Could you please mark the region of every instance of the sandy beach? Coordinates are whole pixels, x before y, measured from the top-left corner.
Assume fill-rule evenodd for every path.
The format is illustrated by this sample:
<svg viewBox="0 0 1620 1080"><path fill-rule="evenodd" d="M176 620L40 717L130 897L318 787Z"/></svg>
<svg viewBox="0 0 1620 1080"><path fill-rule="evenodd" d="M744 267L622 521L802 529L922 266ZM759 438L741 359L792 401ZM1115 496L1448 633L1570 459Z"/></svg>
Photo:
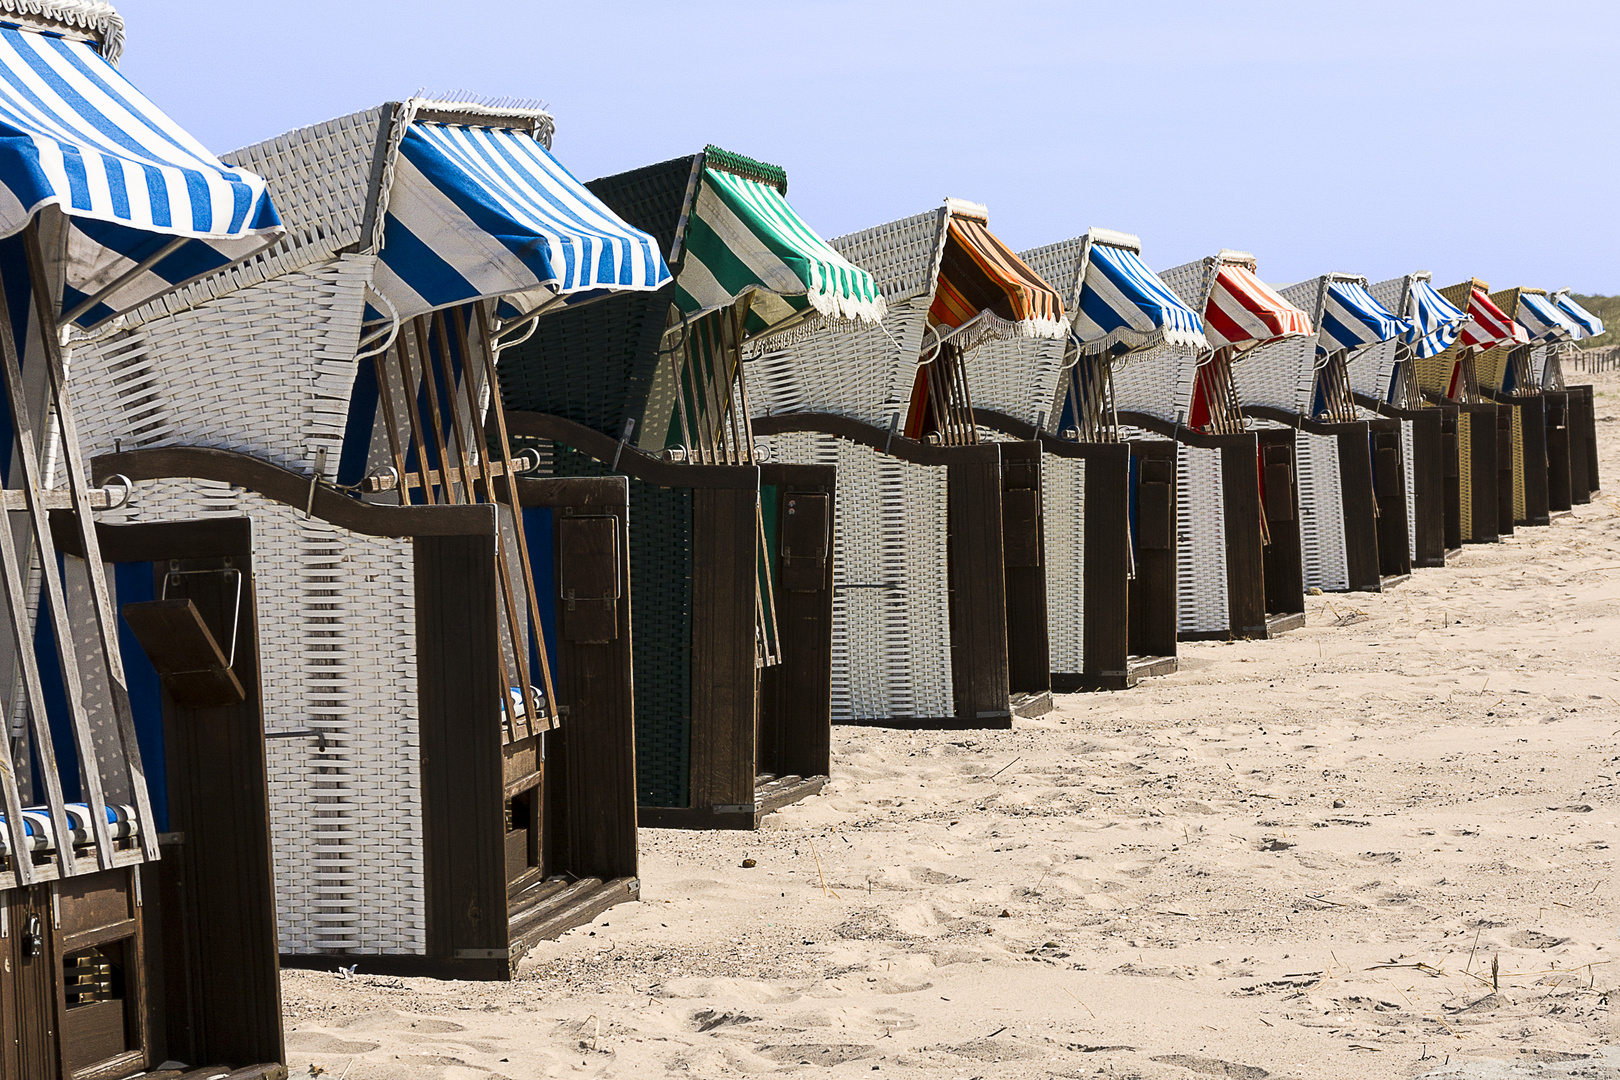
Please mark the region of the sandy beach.
<svg viewBox="0 0 1620 1080"><path fill-rule="evenodd" d="M1620 902L1614 870L1620 831L1620 376L1595 379L1605 493L1545 528L1521 529L1503 544L1469 547L1446 568L1425 570L1385 594L1309 596L1307 627L1275 641L1183 644L1180 672L1121 693L1059 696L1056 711L1004 733L834 729L834 774L824 793L769 818L758 833L641 832L643 898L531 952L517 981L493 985L290 970L283 977L290 1073L338 1078L719 1077L779 1073L840 1077L1207 1077L1620 1076L1619 1040Z"/></svg>

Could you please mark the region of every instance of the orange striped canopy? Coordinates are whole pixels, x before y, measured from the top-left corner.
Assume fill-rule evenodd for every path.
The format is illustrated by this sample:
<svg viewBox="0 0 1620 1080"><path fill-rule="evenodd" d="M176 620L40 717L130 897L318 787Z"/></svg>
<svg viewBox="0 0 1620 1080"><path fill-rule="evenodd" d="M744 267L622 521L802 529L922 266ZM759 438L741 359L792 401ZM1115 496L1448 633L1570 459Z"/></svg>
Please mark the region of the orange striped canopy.
<svg viewBox="0 0 1620 1080"><path fill-rule="evenodd" d="M951 217L933 304L930 309L930 324L959 327L986 309L1007 323L1020 324L1032 329L1041 324L1059 327L1059 334L1041 333L1033 336L1062 336L1063 305L1061 296L990 231L985 221L957 213Z"/></svg>

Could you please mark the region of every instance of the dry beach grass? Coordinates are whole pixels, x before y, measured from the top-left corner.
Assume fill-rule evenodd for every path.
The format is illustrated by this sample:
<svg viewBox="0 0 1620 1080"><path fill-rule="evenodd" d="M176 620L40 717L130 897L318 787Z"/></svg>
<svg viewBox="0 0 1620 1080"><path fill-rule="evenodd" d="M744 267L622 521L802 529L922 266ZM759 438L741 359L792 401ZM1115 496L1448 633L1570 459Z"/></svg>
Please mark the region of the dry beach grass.
<svg viewBox="0 0 1620 1080"><path fill-rule="evenodd" d="M517 982L483 985L289 971L283 976L292 1074L384 1078L728 1076L771 1073L906 1077L1411 1077L1486 1058L1519 1067L1505 1075L1620 1075L1620 1060L1585 1057L1617 1039L1620 905L1614 874L1620 807L1620 422L1620 376L1598 380L1599 434L1608 493L1553 524L1465 554L1382 595L1309 597L1308 627L1274 642L1184 645L1181 672L1121 694L1061 696L1058 711L1003 734L835 729L835 775L824 794L774 815L756 835L642 831L643 898L532 952Z"/></svg>

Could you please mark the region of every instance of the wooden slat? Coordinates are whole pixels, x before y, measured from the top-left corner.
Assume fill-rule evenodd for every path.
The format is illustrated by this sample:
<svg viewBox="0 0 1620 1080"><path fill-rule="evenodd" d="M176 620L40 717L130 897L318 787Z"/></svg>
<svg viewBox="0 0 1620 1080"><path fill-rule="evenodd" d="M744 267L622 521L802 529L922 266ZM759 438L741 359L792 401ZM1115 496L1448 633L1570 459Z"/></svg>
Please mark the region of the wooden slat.
<svg viewBox="0 0 1620 1080"><path fill-rule="evenodd" d="M505 950L508 940L500 736L494 720L502 704L495 658L500 647L495 564L486 539L475 537L421 537L413 542L417 596L418 688L422 766L423 865L428 958L451 961L464 951Z"/></svg>
<svg viewBox="0 0 1620 1080"><path fill-rule="evenodd" d="M558 705L569 709L566 722L546 735L548 751L546 778L549 805L559 809L547 817L556 821L549 869L582 877L633 877L637 871L637 831L631 643L631 589L629 559L618 560L617 638L602 642L579 642L558 636ZM623 477L563 479L519 479L515 487L523 507L551 506L554 522L570 510L589 515L610 514L615 519L620 553L628 550L628 484Z"/></svg>
<svg viewBox="0 0 1620 1080"><path fill-rule="evenodd" d="M831 547L836 470L833 466L772 463L761 466L762 484L775 487L778 504L777 520L786 531L788 500L818 496L825 499L826 516L817 522L819 535L800 538L803 544L821 543L824 553L811 590L810 558L800 558L806 569L791 576L779 569L778 573L786 586L774 594L783 662L761 672L760 764L765 771L782 774L825 775L830 771L832 618L833 614L833 561ZM779 547L778 568L786 564Z"/></svg>
<svg viewBox="0 0 1620 1080"><path fill-rule="evenodd" d="M1038 442L1000 442L1002 458L1002 520L1004 563L1004 602L1009 689L1012 694L1037 694L1051 691L1044 534L1040 512L1042 503L1041 450ZM1022 557L1014 561L1009 554L1017 549Z"/></svg>
<svg viewBox="0 0 1620 1080"><path fill-rule="evenodd" d="M487 309L482 303L475 306L478 332L475 340L469 338L466 325L462 321L462 308L455 309L458 333L470 348L477 348L483 356L490 411L495 422L497 438L496 448L504 469L505 484L488 486L493 500L505 502L512 510L514 532L517 548L516 558L520 567L532 627L537 634L542 622L533 571L528 558L528 546L520 504L511 482L515 470L494 354L491 348ZM548 709L554 709L556 700L553 679L545 648L537 649L541 686ZM472 380L466 380L469 395ZM497 496L496 491L504 493L504 500Z"/></svg>
<svg viewBox="0 0 1620 1080"><path fill-rule="evenodd" d="M1177 530L1171 527L1168 547L1151 550L1139 545L1135 551L1135 576L1130 582L1129 618L1130 652L1136 655L1177 655ZM1137 472L1139 484L1146 470L1155 469L1163 476L1173 525L1177 502L1176 481L1176 443L1168 441L1140 440L1131 443L1132 467Z"/></svg>
<svg viewBox="0 0 1620 1080"><path fill-rule="evenodd" d="M30 545L17 553L17 568L26 567L37 550L59 658L75 745L79 755L88 802L92 808L98 867L109 868L112 844L105 816L105 803L98 761L90 735L72 628L67 612L62 578L50 541L48 517L39 497L44 487L32 415L27 401L13 333L9 323L0 332L0 355L18 454L15 464L21 467L31 526ZM48 730L42 742L36 733L36 745L46 748L52 761L49 770L41 758L52 822L58 838L71 837ZM31 669L34 686L30 690L30 711L37 713L36 731L44 730L43 694L37 666L33 661L32 633L18 649L26 680ZM68 853L61 862L63 873L78 873L77 858ZM30 271L38 240L31 225ZM53 313L43 321L46 327L55 326ZM71 848L71 842L58 841L58 849ZM16 606L13 610L26 613L27 606ZM54 340L54 334L47 331L42 337Z"/></svg>
<svg viewBox="0 0 1620 1080"><path fill-rule="evenodd" d="M228 627L236 619L237 651L234 669L246 693L241 703L193 710L171 702L164 707L164 736L171 830L184 835L184 843L165 848L162 859L146 869L165 929L153 939L168 942L162 967L167 983L152 990L164 999L170 1056L185 1061L265 1061L282 1055L282 1028L271 839L256 593L249 530L218 531L209 552L200 541L183 538L173 550L183 569L237 569L246 576L239 606L233 574L188 575L188 594L208 624ZM123 536L164 535L165 525L116 526ZM168 560L154 560L153 585L159 589L169 568Z"/></svg>
<svg viewBox="0 0 1620 1080"><path fill-rule="evenodd" d="M962 462L948 466L947 481L951 646L955 716L961 721L984 721L1010 715L1005 580L1002 535L1000 443L982 447L995 451L995 462Z"/></svg>
<svg viewBox="0 0 1620 1080"><path fill-rule="evenodd" d="M756 484L753 490L696 490L693 495L691 746L691 805L699 808L753 803L753 781L757 768L757 676L754 635L756 611L757 469L753 468Z"/></svg>
<svg viewBox="0 0 1620 1080"><path fill-rule="evenodd" d="M135 481L177 478L213 480L245 488L302 512L309 501L310 477L292 472L255 457L232 451L195 447L177 447L139 450L97 456L90 462L97 478L123 473ZM362 535L388 537L495 535L494 513L486 506L452 507L397 506L360 502L323 485L316 487L312 510L314 517Z"/></svg>
<svg viewBox="0 0 1620 1080"><path fill-rule="evenodd" d="M1232 437L1221 453L1222 482L1224 490L1229 613L1229 631L1234 636L1265 636L1265 588L1262 517L1257 466L1258 443L1254 434Z"/></svg>
<svg viewBox="0 0 1620 1080"><path fill-rule="evenodd" d="M1094 678L1126 670L1131 635L1129 587L1130 560L1129 491L1130 450L1126 444L1097 444L1098 454L1086 459L1084 482L1084 585L1082 621L1084 674ZM1138 575L1142 578L1146 569L1145 560L1138 554Z"/></svg>
<svg viewBox="0 0 1620 1080"><path fill-rule="evenodd" d="M1350 591L1379 591L1381 584L1377 528L1377 515L1370 456L1369 433L1365 422L1360 422L1339 433L1337 438L1348 582Z"/></svg>

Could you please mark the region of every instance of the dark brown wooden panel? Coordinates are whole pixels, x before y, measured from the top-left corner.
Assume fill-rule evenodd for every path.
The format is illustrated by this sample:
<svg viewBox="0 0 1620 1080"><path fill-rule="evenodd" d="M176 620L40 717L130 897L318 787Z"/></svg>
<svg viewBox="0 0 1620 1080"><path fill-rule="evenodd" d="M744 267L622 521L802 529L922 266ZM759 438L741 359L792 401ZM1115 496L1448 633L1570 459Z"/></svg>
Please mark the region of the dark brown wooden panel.
<svg viewBox="0 0 1620 1080"><path fill-rule="evenodd" d="M1381 587L1380 561L1377 528L1377 510L1368 427L1365 422L1343 425L1337 436L1348 582L1351 591L1378 591Z"/></svg>
<svg viewBox="0 0 1620 1080"><path fill-rule="evenodd" d="M1129 493L1130 447L1125 444L1098 444L1099 453L1086 459L1084 493L1085 503L1083 633L1084 675L1096 679L1117 679L1126 673L1130 648L1129 572L1130 568ZM1165 517L1159 551L1172 543L1174 513L1172 472L1161 493L1150 492L1148 497L1162 504L1158 512ZM1139 573L1145 564L1138 558Z"/></svg>
<svg viewBox="0 0 1620 1080"><path fill-rule="evenodd" d="M204 708L233 705L245 699L245 690L231 667L231 658L218 640L189 598L174 598L123 604L120 612L156 670L168 695L185 708Z"/></svg>
<svg viewBox="0 0 1620 1080"><path fill-rule="evenodd" d="M989 720L1010 715L1006 600L1002 538L1001 482L998 452L992 462L959 462L948 467L949 571L952 666L956 715L961 720ZM988 444L988 450L997 451L1000 444Z"/></svg>
<svg viewBox="0 0 1620 1080"><path fill-rule="evenodd" d="M1165 520L1162 528L1163 546L1148 542L1155 538L1146 536L1136 549L1136 574L1129 584L1129 653L1142 656L1175 656L1177 651L1177 557L1175 525L1177 499L1176 484L1176 443L1166 440L1137 440L1129 444L1138 483L1139 538L1144 528L1143 513L1157 513ZM1144 501L1150 497L1160 502L1162 509L1148 512ZM1149 484L1163 484L1162 490L1146 490Z"/></svg>
<svg viewBox="0 0 1620 1080"><path fill-rule="evenodd" d="M508 942L506 896L502 759L500 751L501 708L496 563L492 537L419 537L414 540L426 934L428 956L441 960L504 960Z"/></svg>
<svg viewBox="0 0 1620 1080"><path fill-rule="evenodd" d="M1495 542L1499 537L1499 530L1497 408L1494 404L1466 404L1459 406L1462 411L1458 422L1470 424L1469 448L1470 452L1470 487L1472 498L1472 534L1464 537L1464 542Z"/></svg>
<svg viewBox="0 0 1620 1080"><path fill-rule="evenodd" d="M56 993L56 951L52 936L52 912L48 885L0 892L0 904L5 904L10 935L0 940L0 1072L6 1077L58 1080L60 1061L55 1033ZM38 944L30 947L31 938Z"/></svg>
<svg viewBox="0 0 1620 1080"><path fill-rule="evenodd" d="M754 469L755 485L752 489L699 489L694 492L693 513L691 795L693 807L752 805L758 760L758 691L755 632L758 472Z"/></svg>
<svg viewBox="0 0 1620 1080"><path fill-rule="evenodd" d="M761 771L777 775L824 776L830 772L833 563L831 552L836 474L833 466L774 463L760 467L762 483L777 489L777 518L781 532L778 563L781 583L776 594L777 621L784 661L761 672Z"/></svg>
<svg viewBox="0 0 1620 1080"><path fill-rule="evenodd" d="M1002 460L1002 528L1008 685L1012 694L1040 694L1051 690L1042 503L1041 446L1037 441L999 443Z"/></svg>
<svg viewBox="0 0 1620 1080"><path fill-rule="evenodd" d="M1594 393L1591 384L1565 387L1570 394L1571 410L1570 414L1571 432L1572 501L1583 503L1590 501L1590 497L1601 489L1596 438Z"/></svg>
<svg viewBox="0 0 1620 1080"><path fill-rule="evenodd" d="M1566 391L1554 391L1545 393L1546 407L1546 429L1548 464L1548 513L1572 510L1569 413L1570 407L1570 394Z"/></svg>
<svg viewBox="0 0 1620 1080"><path fill-rule="evenodd" d="M1402 442L1402 422L1397 419L1381 418L1368 422L1373 445L1373 484L1377 510L1377 542L1379 574L1384 577L1399 576L1411 573L1410 524L1407 511L1405 454Z"/></svg>
<svg viewBox="0 0 1620 1080"><path fill-rule="evenodd" d="M1411 417L1412 429L1413 521L1415 557L1413 567L1436 567L1445 565L1446 539L1446 462L1444 456L1448 448L1455 455L1455 439L1448 441L1443 433L1444 417L1439 409L1417 410Z"/></svg>
<svg viewBox="0 0 1620 1080"><path fill-rule="evenodd" d="M1229 437L1221 449L1222 480L1225 493L1225 516L1230 632L1235 636L1266 637L1266 604L1263 536L1261 530L1262 509L1258 469L1258 442L1253 434L1240 437Z"/></svg>
<svg viewBox="0 0 1620 1080"><path fill-rule="evenodd" d="M1295 453L1297 436L1293 429L1265 429L1257 432L1263 479L1262 495L1270 540L1263 550L1265 611L1275 614L1291 614L1303 611L1303 556Z"/></svg>
<svg viewBox="0 0 1620 1080"><path fill-rule="evenodd" d="M111 476L122 475L136 481L185 477L223 482L252 490L272 500L310 512L316 517L362 535L396 537L436 535L494 534L494 516L489 506L402 506L362 502L323 484L312 485L310 476L297 474L253 456L231 451L194 447L172 447L101 455L90 460L95 483L104 484Z"/></svg>
<svg viewBox="0 0 1620 1080"><path fill-rule="evenodd" d="M1541 394L1520 400L1519 406L1521 423L1521 459L1517 464L1524 472L1525 512L1522 522L1534 526L1550 525L1550 502L1546 400Z"/></svg>
<svg viewBox="0 0 1620 1080"><path fill-rule="evenodd" d="M620 632L617 608L621 594L621 568L624 548L619 539L619 520L611 515L561 516L555 520L555 549L557 553L558 623L560 636L572 642L587 643L605 643L616 639Z"/></svg>
<svg viewBox="0 0 1620 1080"><path fill-rule="evenodd" d="M1514 477L1518 467L1512 439L1513 405L1499 405L1497 415L1496 461L1497 465L1497 516L1499 536L1505 537L1513 534L1515 521L1514 492Z"/></svg>
<svg viewBox="0 0 1620 1080"><path fill-rule="evenodd" d="M259 659L256 593L250 554L240 550L224 557L181 560L179 570L220 570L186 575L186 593L208 625L229 627L239 596L235 570L243 574L234 671L247 695L233 706L193 709L168 701L164 726L171 830L184 840L167 848L155 869L162 912L161 951L166 990L163 1010L168 1057L243 1065L284 1059ZM136 531L163 527L126 526L132 547L146 543ZM168 563L154 567L155 587L161 589Z"/></svg>
<svg viewBox="0 0 1620 1080"><path fill-rule="evenodd" d="M553 855L547 871L567 873L579 879L633 877L638 873L632 663L630 568L628 558L620 558L617 567L619 594L615 615L622 632L611 641L581 642L560 639L555 686L560 705L568 710L561 726L545 736L548 756L546 779ZM624 477L545 483L519 482L524 506L551 505L556 524L573 514L611 514L618 534L619 552L628 552L628 485ZM558 581L566 572L561 545L556 547Z"/></svg>

